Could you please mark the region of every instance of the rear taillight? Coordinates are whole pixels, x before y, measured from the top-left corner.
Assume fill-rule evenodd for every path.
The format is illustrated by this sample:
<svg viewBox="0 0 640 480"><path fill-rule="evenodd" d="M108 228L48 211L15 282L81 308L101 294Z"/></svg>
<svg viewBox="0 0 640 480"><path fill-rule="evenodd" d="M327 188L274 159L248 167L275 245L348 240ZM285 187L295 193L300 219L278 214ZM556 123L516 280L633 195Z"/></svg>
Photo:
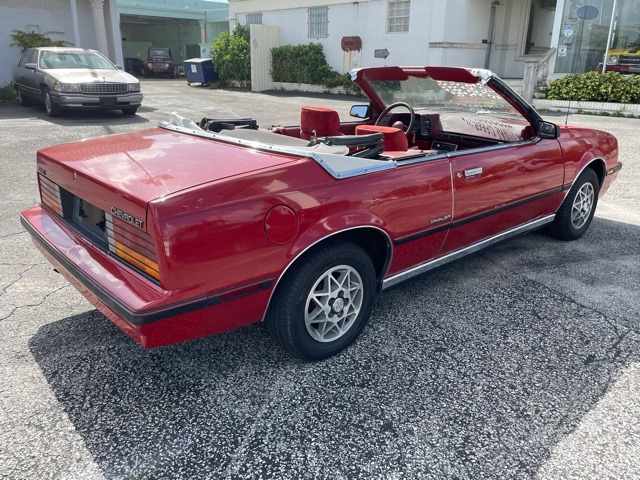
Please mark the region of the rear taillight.
<svg viewBox="0 0 640 480"><path fill-rule="evenodd" d="M105 214L106 230L109 248L111 253L130 265L159 281L160 278L155 247L149 235L145 232L106 213Z"/></svg>
<svg viewBox="0 0 640 480"><path fill-rule="evenodd" d="M46 205L54 211L57 215L62 216L63 214L60 190L59 186L41 174L39 174L40 194L42 203Z"/></svg>

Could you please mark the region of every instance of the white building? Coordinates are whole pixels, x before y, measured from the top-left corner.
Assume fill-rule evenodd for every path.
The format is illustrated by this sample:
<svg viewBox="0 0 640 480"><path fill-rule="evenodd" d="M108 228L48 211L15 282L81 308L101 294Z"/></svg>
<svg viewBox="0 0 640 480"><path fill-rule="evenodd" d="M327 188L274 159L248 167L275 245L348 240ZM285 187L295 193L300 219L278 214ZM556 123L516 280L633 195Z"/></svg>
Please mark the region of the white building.
<svg viewBox="0 0 640 480"><path fill-rule="evenodd" d="M21 54L18 46L10 47L12 30L33 31L37 33L60 32L46 35L54 40L64 40L76 46L98 50L105 54L116 64L125 66L124 57L146 58L148 46L171 47L175 61L181 62L186 58L208 55L210 44L221 32L228 29L228 5L221 1L199 0L0 0L0 61L0 86L10 82L11 66L17 64Z"/></svg>
<svg viewBox="0 0 640 480"><path fill-rule="evenodd" d="M595 69L603 58L610 32L610 48L623 48L632 44L640 34L640 0L359 0L299 0L295 3L284 0L229 0L230 28L236 24L259 23L278 26L280 45L316 42L322 44L329 63L334 69L344 72L358 66L399 65L421 65L425 64L482 67L489 68L504 78L523 78L527 63L536 65L547 54L549 76L556 77L569 72L583 72ZM343 49L345 42L359 47L348 52Z"/></svg>

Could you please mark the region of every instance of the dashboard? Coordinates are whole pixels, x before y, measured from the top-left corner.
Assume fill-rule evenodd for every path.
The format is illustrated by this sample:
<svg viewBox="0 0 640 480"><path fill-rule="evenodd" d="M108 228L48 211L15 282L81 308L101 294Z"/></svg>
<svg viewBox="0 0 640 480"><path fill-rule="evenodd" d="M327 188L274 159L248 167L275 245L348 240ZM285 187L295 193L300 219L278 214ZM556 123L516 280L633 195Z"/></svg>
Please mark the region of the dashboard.
<svg viewBox="0 0 640 480"><path fill-rule="evenodd" d="M459 149L494 145L502 143L509 143L518 142L532 137L532 129L524 119L520 118L505 117L494 114L449 111L440 113L424 112L416 112L412 131L407 133L413 134L413 143L419 147L449 152ZM403 112L386 117L383 123L400 120L408 126L411 114Z"/></svg>

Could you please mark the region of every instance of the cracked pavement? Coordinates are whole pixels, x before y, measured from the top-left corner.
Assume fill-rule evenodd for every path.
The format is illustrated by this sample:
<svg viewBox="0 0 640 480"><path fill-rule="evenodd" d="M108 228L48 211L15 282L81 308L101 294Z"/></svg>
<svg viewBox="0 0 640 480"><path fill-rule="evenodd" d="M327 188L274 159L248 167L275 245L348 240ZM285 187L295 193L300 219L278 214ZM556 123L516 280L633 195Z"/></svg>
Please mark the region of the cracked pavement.
<svg viewBox="0 0 640 480"><path fill-rule="evenodd" d="M154 350L142 350L89 305L39 254L19 224L19 212L38 203L34 154L38 148L87 137L152 127L173 111L190 118L255 116L261 125L297 123L301 104L332 105L344 119L355 100L339 97L210 90L171 80L143 80L144 106L134 118L115 113L80 113L49 120L41 107L20 108L17 104L0 104L0 187L3 195L0 210L0 433L0 479L158 479L163 478L420 479L640 479L640 193L638 119L572 115L569 122L610 131L619 138L624 169L606 196L601 199L591 229L577 242L561 242L536 232L485 251L384 292L359 340L344 353L321 363L300 363L278 350L260 324L200 340ZM565 116L549 117L562 123Z"/></svg>

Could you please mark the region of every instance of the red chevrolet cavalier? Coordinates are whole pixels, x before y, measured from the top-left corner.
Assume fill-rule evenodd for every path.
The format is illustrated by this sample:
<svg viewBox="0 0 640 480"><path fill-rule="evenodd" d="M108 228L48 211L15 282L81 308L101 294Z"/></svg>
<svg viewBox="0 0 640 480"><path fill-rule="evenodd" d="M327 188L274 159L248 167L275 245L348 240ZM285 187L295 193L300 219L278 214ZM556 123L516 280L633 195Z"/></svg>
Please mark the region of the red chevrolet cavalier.
<svg viewBox="0 0 640 480"><path fill-rule="evenodd" d="M505 239L543 227L556 238L577 240L590 225L597 203L620 169L617 140L609 133L577 127L560 127L547 121L497 77L487 70L443 67L381 67L354 70L351 75L371 101L351 108L352 121L342 122L334 110L317 106L302 107L300 125L259 128L253 119L202 119L199 123L177 116L153 129L54 146L38 151L37 166L41 204L22 213L22 222L41 251L82 294L122 330L145 348L166 345L264 321L276 341L293 355L306 359L323 359L348 347L363 329L379 291Z"/></svg>

